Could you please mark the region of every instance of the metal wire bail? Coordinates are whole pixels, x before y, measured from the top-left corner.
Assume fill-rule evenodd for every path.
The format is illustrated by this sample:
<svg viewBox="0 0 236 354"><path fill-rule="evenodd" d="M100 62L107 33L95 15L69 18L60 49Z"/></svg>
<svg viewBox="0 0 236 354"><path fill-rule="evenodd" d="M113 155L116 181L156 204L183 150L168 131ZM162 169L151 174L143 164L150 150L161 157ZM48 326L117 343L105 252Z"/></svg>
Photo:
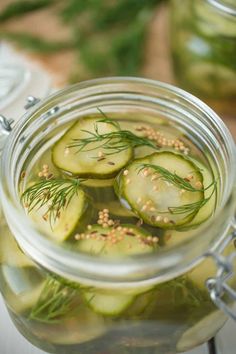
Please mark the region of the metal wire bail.
<svg viewBox="0 0 236 354"><path fill-rule="evenodd" d="M215 252L209 252L205 255L213 258L218 268L216 276L208 279L205 283L211 298L215 305L226 313L231 318L236 321L236 312L229 303L226 302L226 297L232 301L232 305L236 300L236 291L229 286L227 282L234 276L233 262L236 257L236 252L231 253L229 256L225 257L220 252L222 252L230 242L236 240L236 228L233 223L233 230L228 236L224 243L219 253Z"/></svg>

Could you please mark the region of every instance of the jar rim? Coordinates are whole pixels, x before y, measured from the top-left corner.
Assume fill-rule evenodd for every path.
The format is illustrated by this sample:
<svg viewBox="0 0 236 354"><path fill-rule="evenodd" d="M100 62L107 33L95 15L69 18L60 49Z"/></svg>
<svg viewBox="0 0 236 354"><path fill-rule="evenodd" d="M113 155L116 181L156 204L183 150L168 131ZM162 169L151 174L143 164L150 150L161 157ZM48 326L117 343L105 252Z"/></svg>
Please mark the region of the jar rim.
<svg viewBox="0 0 236 354"><path fill-rule="evenodd" d="M82 92L92 88L96 89L100 85L108 85L111 83L115 85L124 84L135 84L148 87L154 89L161 89L165 93L172 93L176 98L180 97L190 104L199 108L211 119L215 126L220 131L224 141L227 146L232 163L234 159L234 147L232 138L228 130L219 118L207 105L197 98L183 90L168 84L152 80L132 77L113 77L86 81L69 87L55 93L37 104L31 111L26 113L17 123L13 131L4 148L2 158L1 183L1 191L5 216L16 238L23 250L44 267L60 275L77 281L83 279L89 276L93 276L93 281L98 283L103 282L107 282L116 279L117 287L121 283L134 283L149 280L158 275L158 277L167 277L167 273L171 268L173 278L173 272L178 271L177 266L185 267L191 263L196 262L203 254L202 249L198 254L194 252L194 261L191 253L183 262L181 254L186 253L190 246L194 249L200 239L203 240L203 236L194 239L184 244L181 243L172 249L163 249L157 254L139 256L132 259L123 259L121 265L120 260L113 261L97 258L93 256L79 254L79 257L74 254L70 251L63 249L57 245L43 237L39 231L29 221L20 204L20 200L16 200L13 190L13 186L8 175L10 168L10 155L13 150L14 144L19 140L22 129L29 124L30 118L44 107L48 107L48 103L54 99L59 99L63 96ZM201 233L204 234L211 226L213 219L216 220L219 214L223 210L219 210L213 218L203 226ZM227 199L233 187L234 176L232 176ZM142 277L145 272L145 278Z"/></svg>

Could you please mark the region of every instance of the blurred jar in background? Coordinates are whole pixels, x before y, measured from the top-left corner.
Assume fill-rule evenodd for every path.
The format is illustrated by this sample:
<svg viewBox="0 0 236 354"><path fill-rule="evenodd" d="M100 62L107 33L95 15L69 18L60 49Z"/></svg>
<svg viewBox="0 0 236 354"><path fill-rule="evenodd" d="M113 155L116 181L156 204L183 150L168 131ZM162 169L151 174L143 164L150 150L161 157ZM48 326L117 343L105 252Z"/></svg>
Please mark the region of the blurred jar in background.
<svg viewBox="0 0 236 354"><path fill-rule="evenodd" d="M175 75L179 85L190 92L200 97L219 112L234 115L236 106L236 0L181 0L171 0L171 38L174 69Z"/></svg>

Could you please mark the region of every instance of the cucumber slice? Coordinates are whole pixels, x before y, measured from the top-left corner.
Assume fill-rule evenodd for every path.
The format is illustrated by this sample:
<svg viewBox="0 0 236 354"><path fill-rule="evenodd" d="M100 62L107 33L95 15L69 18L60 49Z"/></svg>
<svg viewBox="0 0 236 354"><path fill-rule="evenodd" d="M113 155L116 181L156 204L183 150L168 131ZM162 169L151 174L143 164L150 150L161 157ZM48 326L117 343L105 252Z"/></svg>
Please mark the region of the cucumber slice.
<svg viewBox="0 0 236 354"><path fill-rule="evenodd" d="M96 188L102 188L109 187L113 186L114 181L113 177L112 179L88 179L84 181L83 180L83 185L87 187Z"/></svg>
<svg viewBox="0 0 236 354"><path fill-rule="evenodd" d="M73 125L54 146L52 150L52 159L54 164L60 169L71 174L84 177L105 179L110 178L115 176L119 170L125 166L129 162L133 155L132 147L120 152L109 155L107 150L102 147L105 141L101 141L89 143L85 148L86 151L78 151L80 148L68 148L69 144L73 143L73 139L81 139L90 138L99 131L99 134L105 134L120 131L117 127L110 123L99 122L98 118L87 117L80 120ZM113 152L109 149L109 153Z"/></svg>
<svg viewBox="0 0 236 354"><path fill-rule="evenodd" d="M102 209L108 208L111 215L115 216L116 217L135 217L135 215L133 212L122 206L118 200L113 200L105 204L101 202L99 202L95 203L95 207L99 210L104 210Z"/></svg>
<svg viewBox="0 0 236 354"><path fill-rule="evenodd" d="M6 292L6 296L7 302L6 300L7 305L10 309L12 311L17 314L21 314L29 310L35 305L41 294L44 287L44 282L40 284L29 290L23 292L19 294L15 294L9 291Z"/></svg>
<svg viewBox="0 0 236 354"><path fill-rule="evenodd" d="M50 325L42 324L44 325L35 324L32 326L32 330L36 336L43 340L47 341L51 343L62 345L77 345L91 341L104 335L107 331L107 324L103 318L90 310L91 309L83 309L82 306L79 310L75 309L75 315L71 318L65 318L61 323Z"/></svg>
<svg viewBox="0 0 236 354"><path fill-rule="evenodd" d="M151 242L147 242L147 239L150 234L143 229L137 227L133 225L125 224L117 228L107 227L103 228L103 227L97 225L93 225L90 230L85 233L83 238L78 243L78 249L80 252L87 253L91 255L98 255L102 257L107 257L111 258L128 256L153 252L156 248L155 244ZM110 237L112 229L114 232Z"/></svg>
<svg viewBox="0 0 236 354"><path fill-rule="evenodd" d="M120 124L122 129L128 130L140 137L147 137L147 130L150 129L154 130L160 133L160 136L165 138L166 139L166 143L162 145L162 148L168 149L172 151L175 147L171 145L171 142L174 142L178 140L182 141L184 137L182 133L172 126L170 125L165 121L162 121L158 124L156 124L156 121L154 127L149 124L143 122L139 123L135 122L121 122ZM134 154L135 158L138 158L145 157L152 154L153 152L153 148L146 146L142 146L135 148ZM139 128L142 127L141 129Z"/></svg>
<svg viewBox="0 0 236 354"><path fill-rule="evenodd" d="M66 207L60 211L60 217L51 223L45 216L50 206L46 204L41 207L37 209L33 209L29 214L29 215L36 224L38 228L48 236L57 242L61 242L65 240L71 236L75 231L88 208L89 204L86 195L81 188L70 200Z"/></svg>
<svg viewBox="0 0 236 354"><path fill-rule="evenodd" d="M20 249L18 245L14 239L10 231L7 226L3 226L1 231L0 240L0 264L5 264L9 266L17 267L21 267L33 266L34 264L29 257L26 256Z"/></svg>
<svg viewBox="0 0 236 354"><path fill-rule="evenodd" d="M193 326L186 331L179 340L176 348L178 352L184 352L190 350L194 347L206 342L208 340L212 338L216 333L224 324L227 318L221 311L215 311L210 314L198 322Z"/></svg>
<svg viewBox="0 0 236 354"><path fill-rule="evenodd" d="M195 187L198 182L202 186L203 177L198 167L183 155L168 151L161 151L153 154L145 158L135 160L123 171L119 175L116 180L115 188L116 192L120 198L122 203L130 208L142 219L148 224L166 229L176 229L189 223L197 213L196 209L183 213L171 213L168 208L171 207L181 207L187 204L191 204L202 200L204 196L203 191L199 190L194 192L185 190L184 192L179 188L169 182L163 180L159 174L155 174L151 168L146 176L144 171L140 171L140 167L144 164L149 164L161 166L170 172L184 178L191 176L190 184Z"/></svg>
<svg viewBox="0 0 236 354"><path fill-rule="evenodd" d="M84 292L84 296L85 300L89 307L93 309L96 313L99 313L105 316L117 316L124 312L131 304L134 300L134 296L130 295L127 295L120 293L117 294L117 290L114 294L114 290L109 292L90 291Z"/></svg>

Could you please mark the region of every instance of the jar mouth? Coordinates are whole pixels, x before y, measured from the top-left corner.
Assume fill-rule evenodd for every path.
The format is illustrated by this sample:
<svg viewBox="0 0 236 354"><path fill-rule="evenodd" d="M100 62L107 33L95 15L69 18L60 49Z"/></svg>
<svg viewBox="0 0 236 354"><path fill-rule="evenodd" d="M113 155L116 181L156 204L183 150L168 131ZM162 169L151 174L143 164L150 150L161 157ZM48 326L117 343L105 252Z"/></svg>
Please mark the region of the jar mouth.
<svg viewBox="0 0 236 354"><path fill-rule="evenodd" d="M213 6L218 10L223 12L228 15L235 16L236 16L236 6L232 1L228 0L207 0L208 3Z"/></svg>
<svg viewBox="0 0 236 354"><path fill-rule="evenodd" d="M5 146L2 157L1 184L2 204L8 224L20 246L32 259L47 269L59 275L74 281L90 282L102 284L111 283L116 286L148 282L158 278L162 281L179 274L185 269L198 261L206 251L216 245L229 225L232 217L232 202L230 198L235 180L235 155L233 139L226 127L217 115L206 105L196 97L174 86L156 81L137 78L119 77L92 80L74 85L50 96L38 104L18 121ZM64 123L66 114L76 106L82 111L86 110L88 106L97 107L99 103L106 100L114 102L114 107L118 107L122 99L127 100L130 105L134 100L139 105L145 105L155 110L159 107L162 113L172 115L172 119L187 127L195 119L196 126L194 128L197 134L206 134L209 144L209 151L214 148L220 151L221 156L218 165L219 169L229 172L225 175L226 181L222 193L221 203L214 217L203 225L199 234L193 238L174 247L161 249L158 253L145 255L119 260L107 260L67 250L52 242L36 229L23 210L18 193L19 172L21 165L31 149L31 141L40 141L40 132L50 133L55 127L55 120ZM178 116L174 116L172 110L178 112ZM213 225L215 232L211 232Z"/></svg>

